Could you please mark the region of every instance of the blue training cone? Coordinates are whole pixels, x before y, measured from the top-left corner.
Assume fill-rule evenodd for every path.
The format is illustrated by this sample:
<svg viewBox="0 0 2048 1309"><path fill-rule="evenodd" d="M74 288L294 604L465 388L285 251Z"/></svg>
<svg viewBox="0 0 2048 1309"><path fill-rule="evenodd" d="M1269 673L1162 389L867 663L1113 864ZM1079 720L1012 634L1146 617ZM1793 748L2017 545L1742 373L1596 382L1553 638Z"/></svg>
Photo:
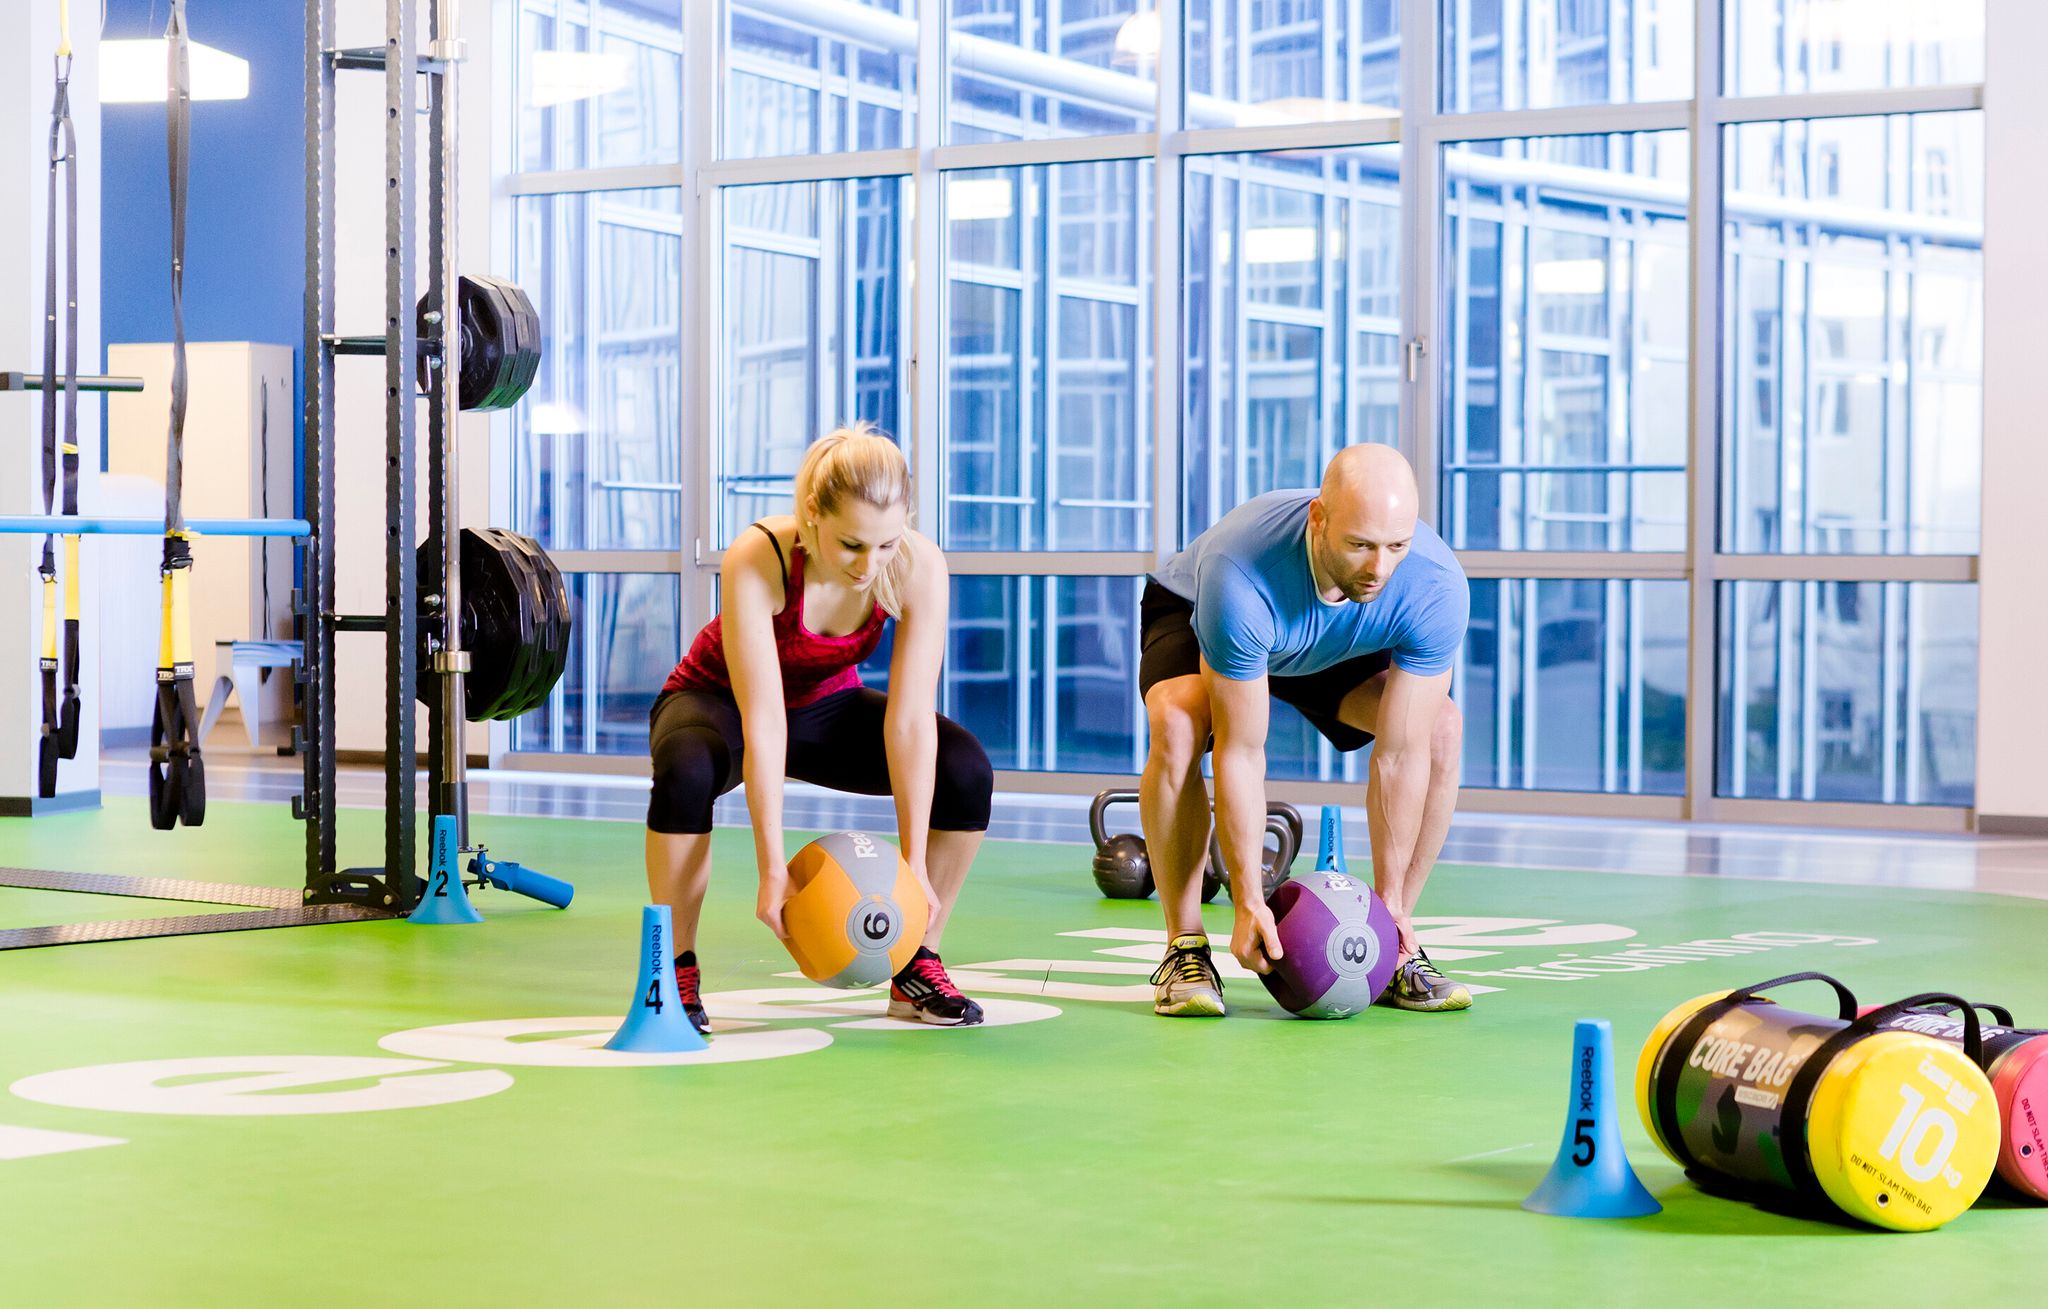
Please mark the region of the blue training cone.
<svg viewBox="0 0 2048 1309"><path fill-rule="evenodd" d="M469 899L462 877L457 819L448 815L438 815L434 817L430 868L427 887L419 903L408 917L413 924L472 924L484 921Z"/></svg>
<svg viewBox="0 0 2048 1309"><path fill-rule="evenodd" d="M1611 1026L1605 1019L1581 1019L1575 1024L1572 1068L1566 1120L1558 1155L1547 1176L1522 1204L1525 1210L1559 1216L1597 1218L1639 1217L1660 1212L1662 1207L1643 1187L1625 1156L1612 1094Z"/></svg>
<svg viewBox="0 0 2048 1309"><path fill-rule="evenodd" d="M1315 867L1316 871L1348 872L1343 849L1342 817L1340 805L1322 805L1319 851Z"/></svg>
<svg viewBox="0 0 2048 1309"><path fill-rule="evenodd" d="M708 1050L708 1042L696 1029L684 1011L676 985L670 948L673 936L671 909L665 905L643 906L639 973L631 1009L615 1035L606 1044L605 1049L639 1053L670 1053Z"/></svg>

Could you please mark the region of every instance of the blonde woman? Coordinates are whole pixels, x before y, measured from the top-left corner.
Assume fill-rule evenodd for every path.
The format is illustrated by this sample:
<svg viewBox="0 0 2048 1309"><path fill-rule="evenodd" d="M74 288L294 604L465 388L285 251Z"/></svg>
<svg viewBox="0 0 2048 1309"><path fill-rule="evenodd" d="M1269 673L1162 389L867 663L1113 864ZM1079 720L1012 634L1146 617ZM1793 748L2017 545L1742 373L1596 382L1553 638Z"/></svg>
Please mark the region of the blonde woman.
<svg viewBox="0 0 2048 1309"><path fill-rule="evenodd" d="M712 808L717 797L745 781L759 880L757 916L782 939L789 886L782 818L785 777L857 794L894 796L900 846L931 904L925 942L891 987L889 1014L899 1019L951 1026L979 1024L983 1010L950 982L937 952L948 918L988 824L993 779L988 757L972 733L934 710L948 622L949 580L944 556L932 542L908 526L909 478L901 450L863 423L829 434L810 446L796 476L793 515L764 518L743 531L723 556L721 614L704 627L666 683L651 713L652 786L645 853L652 899L671 906L676 933L676 975L684 1007L699 1030L708 1030L694 940L709 874ZM897 623L887 694L862 686L856 667L876 649L890 619Z"/></svg>

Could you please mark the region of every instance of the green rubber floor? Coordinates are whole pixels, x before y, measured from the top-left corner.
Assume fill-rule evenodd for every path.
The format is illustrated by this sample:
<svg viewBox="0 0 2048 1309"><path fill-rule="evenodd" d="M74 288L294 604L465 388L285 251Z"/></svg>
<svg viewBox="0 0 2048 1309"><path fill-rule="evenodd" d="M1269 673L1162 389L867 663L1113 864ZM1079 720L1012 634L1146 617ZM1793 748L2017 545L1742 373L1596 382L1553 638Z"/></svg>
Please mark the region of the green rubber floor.
<svg viewBox="0 0 2048 1309"><path fill-rule="evenodd" d="M1357 1305L2038 1304L2048 1211L1990 1198L1942 1231L1907 1237L1776 1215L1700 1193L1649 1144L1626 1089L1636 1052L1654 1020L1688 996L1806 968L1835 972L1871 1001L1938 986L2010 1004L2024 1022L2048 1023L2048 978L2037 962L2048 904L1959 893L1444 866L1430 885L1424 936L1438 961L1489 988L1466 1015L1371 1012L1338 1024L1289 1019L1253 980L1232 980L1227 1021L1167 1021L1150 1015L1144 983L1160 939L1156 905L1098 900L1080 846L989 844L945 944L956 978L991 1005L988 1027L948 1032L880 1020L875 997L809 988L754 919L747 834L722 831L702 948L722 1063L621 1067L590 1048L634 999L642 835L634 824L479 818L492 851L575 881L570 911L482 891L483 926L424 929L393 921L0 953L0 1303L11 1305ZM201 830L152 834L138 800L93 813L0 822L0 865L296 885L301 829L279 808L216 804ZM1574 1018L1612 1020L1625 1145L1663 1213L1629 1222L1564 1221L1519 1210L1558 1148ZM212 907L0 890L0 928ZM1704 939L1749 952L1656 965L1615 952ZM343 812L344 861L373 861L379 814Z"/></svg>

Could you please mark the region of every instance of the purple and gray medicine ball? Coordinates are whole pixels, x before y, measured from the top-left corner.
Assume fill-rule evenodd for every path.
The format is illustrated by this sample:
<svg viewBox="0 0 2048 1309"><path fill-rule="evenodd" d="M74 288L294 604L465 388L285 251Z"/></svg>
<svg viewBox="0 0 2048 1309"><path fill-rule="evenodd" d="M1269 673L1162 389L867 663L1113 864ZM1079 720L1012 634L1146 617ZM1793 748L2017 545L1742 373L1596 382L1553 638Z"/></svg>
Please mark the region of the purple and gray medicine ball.
<svg viewBox="0 0 2048 1309"><path fill-rule="evenodd" d="M1279 1004L1300 1017L1324 1019L1345 1018L1369 1006L1386 988L1396 967L1397 933L1391 913L1368 884L1333 870L1318 870L1283 881L1268 900L1284 955L1260 979Z"/></svg>

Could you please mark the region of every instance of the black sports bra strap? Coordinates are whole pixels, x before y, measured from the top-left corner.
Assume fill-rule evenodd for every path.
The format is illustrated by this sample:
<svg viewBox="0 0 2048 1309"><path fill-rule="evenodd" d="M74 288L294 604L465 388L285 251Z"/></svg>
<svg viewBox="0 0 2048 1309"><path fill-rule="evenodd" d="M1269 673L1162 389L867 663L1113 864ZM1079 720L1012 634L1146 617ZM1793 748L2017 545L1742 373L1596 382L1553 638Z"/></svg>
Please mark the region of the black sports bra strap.
<svg viewBox="0 0 2048 1309"><path fill-rule="evenodd" d="M772 531L759 521L751 525L764 533L774 546L782 576L783 587L786 593L789 583L789 573L788 564L779 540Z"/></svg>

